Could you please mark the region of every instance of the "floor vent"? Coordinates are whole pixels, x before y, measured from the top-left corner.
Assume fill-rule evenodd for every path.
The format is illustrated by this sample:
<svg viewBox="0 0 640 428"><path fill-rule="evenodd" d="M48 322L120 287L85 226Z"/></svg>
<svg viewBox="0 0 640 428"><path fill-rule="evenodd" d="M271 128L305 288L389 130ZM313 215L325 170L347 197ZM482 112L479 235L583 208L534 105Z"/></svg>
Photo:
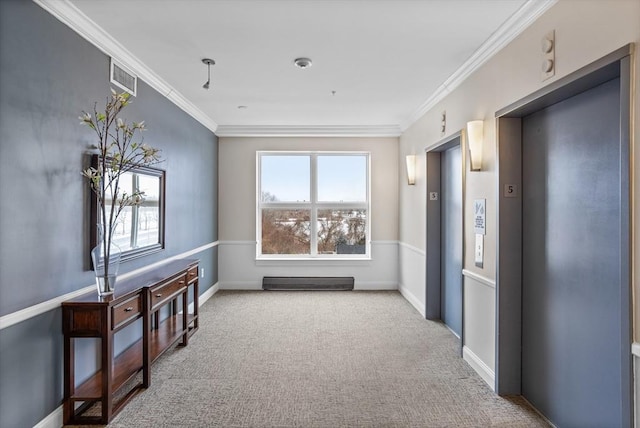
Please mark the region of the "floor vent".
<svg viewBox="0 0 640 428"><path fill-rule="evenodd" d="M262 286L263 290L317 290L346 291L354 289L354 277L263 277Z"/></svg>

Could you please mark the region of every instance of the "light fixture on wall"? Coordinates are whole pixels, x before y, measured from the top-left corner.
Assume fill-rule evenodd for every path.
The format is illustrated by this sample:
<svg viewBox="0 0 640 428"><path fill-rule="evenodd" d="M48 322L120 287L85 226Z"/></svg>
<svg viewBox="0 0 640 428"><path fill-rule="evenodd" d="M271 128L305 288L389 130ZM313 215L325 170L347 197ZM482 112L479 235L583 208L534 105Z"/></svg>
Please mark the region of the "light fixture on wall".
<svg viewBox="0 0 640 428"><path fill-rule="evenodd" d="M408 185L415 185L416 163L416 156L414 155L407 155L406 157L406 161L407 175Z"/></svg>
<svg viewBox="0 0 640 428"><path fill-rule="evenodd" d="M204 85L203 84L203 88L208 90L210 86L210 69L211 65L215 65L215 61L212 59L207 58L203 58L202 61L203 63L207 65L208 71L208 78Z"/></svg>
<svg viewBox="0 0 640 428"><path fill-rule="evenodd" d="M467 140L470 157L470 167L471 171L482 171L482 157L483 135L483 120L475 120L467 123Z"/></svg>

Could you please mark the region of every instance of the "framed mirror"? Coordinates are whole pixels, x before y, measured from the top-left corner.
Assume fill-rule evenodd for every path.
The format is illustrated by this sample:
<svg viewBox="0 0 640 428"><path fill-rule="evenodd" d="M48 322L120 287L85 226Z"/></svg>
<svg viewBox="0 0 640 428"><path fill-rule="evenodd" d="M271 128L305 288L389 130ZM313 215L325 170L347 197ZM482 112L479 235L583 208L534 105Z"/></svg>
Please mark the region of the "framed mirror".
<svg viewBox="0 0 640 428"><path fill-rule="evenodd" d="M131 194L135 191L144 192L142 200L138 204L125 207L118 218L113 237L114 243L121 249L121 262L140 257L160 251L164 248L165 202L165 171L160 169L139 166L123 174L120 179L119 186L122 191ZM97 246L98 234L96 225L101 221L98 213L99 209L96 195L92 193L91 204L90 239L90 248ZM93 155L92 164L97 165L98 157ZM109 200L106 205L110 205Z"/></svg>

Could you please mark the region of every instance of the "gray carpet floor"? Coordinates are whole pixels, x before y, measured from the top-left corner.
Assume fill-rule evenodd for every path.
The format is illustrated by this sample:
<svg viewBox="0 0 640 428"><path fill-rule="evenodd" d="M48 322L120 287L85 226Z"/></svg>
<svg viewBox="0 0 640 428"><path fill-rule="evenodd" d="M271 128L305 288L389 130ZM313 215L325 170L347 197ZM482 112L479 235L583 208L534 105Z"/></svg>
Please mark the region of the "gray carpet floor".
<svg viewBox="0 0 640 428"><path fill-rule="evenodd" d="M108 427L464 427L544 427L548 425L519 397L505 398L497 396L459 356L459 341L443 324L426 320L397 292L262 292L242 292L220 291L200 308L200 330L192 337L188 347L170 350L152 366L152 387L136 396Z"/></svg>

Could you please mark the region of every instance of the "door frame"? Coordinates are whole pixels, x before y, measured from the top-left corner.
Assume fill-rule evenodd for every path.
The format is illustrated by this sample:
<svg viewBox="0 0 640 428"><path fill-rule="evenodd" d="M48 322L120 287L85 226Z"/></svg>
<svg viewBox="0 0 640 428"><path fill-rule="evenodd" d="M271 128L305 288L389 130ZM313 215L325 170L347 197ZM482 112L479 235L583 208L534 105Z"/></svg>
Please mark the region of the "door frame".
<svg viewBox="0 0 640 428"><path fill-rule="evenodd" d="M497 132L497 247L496 270L496 306L495 391L501 395L521 394L522 299L522 199L519 193L514 197L505 197L508 185L515 185L518 193L522 187L522 144L521 123L524 116L569 98L615 78L620 78L620 171L621 213L620 222L621 258L619 267L621 282L621 348L622 419L626 427L633 421L633 379L631 346L632 340L632 307L631 282L633 266L632 262L631 221L631 173L632 169L631 146L632 60L633 44L629 44L514 103L495 113Z"/></svg>
<svg viewBox="0 0 640 428"><path fill-rule="evenodd" d="M441 175L441 153L459 145L461 149L461 176L462 214L460 221L462 233L461 260L464 268L464 255L465 251L464 236L465 199L466 161L466 141L464 129L444 138L425 148L426 182L426 273L425 319L440 320L441 316ZM461 318L460 355L462 355L462 348L464 344L464 285L462 269L460 273L462 288L461 293L462 297ZM432 201L429 197L431 192L437 192L439 199Z"/></svg>

